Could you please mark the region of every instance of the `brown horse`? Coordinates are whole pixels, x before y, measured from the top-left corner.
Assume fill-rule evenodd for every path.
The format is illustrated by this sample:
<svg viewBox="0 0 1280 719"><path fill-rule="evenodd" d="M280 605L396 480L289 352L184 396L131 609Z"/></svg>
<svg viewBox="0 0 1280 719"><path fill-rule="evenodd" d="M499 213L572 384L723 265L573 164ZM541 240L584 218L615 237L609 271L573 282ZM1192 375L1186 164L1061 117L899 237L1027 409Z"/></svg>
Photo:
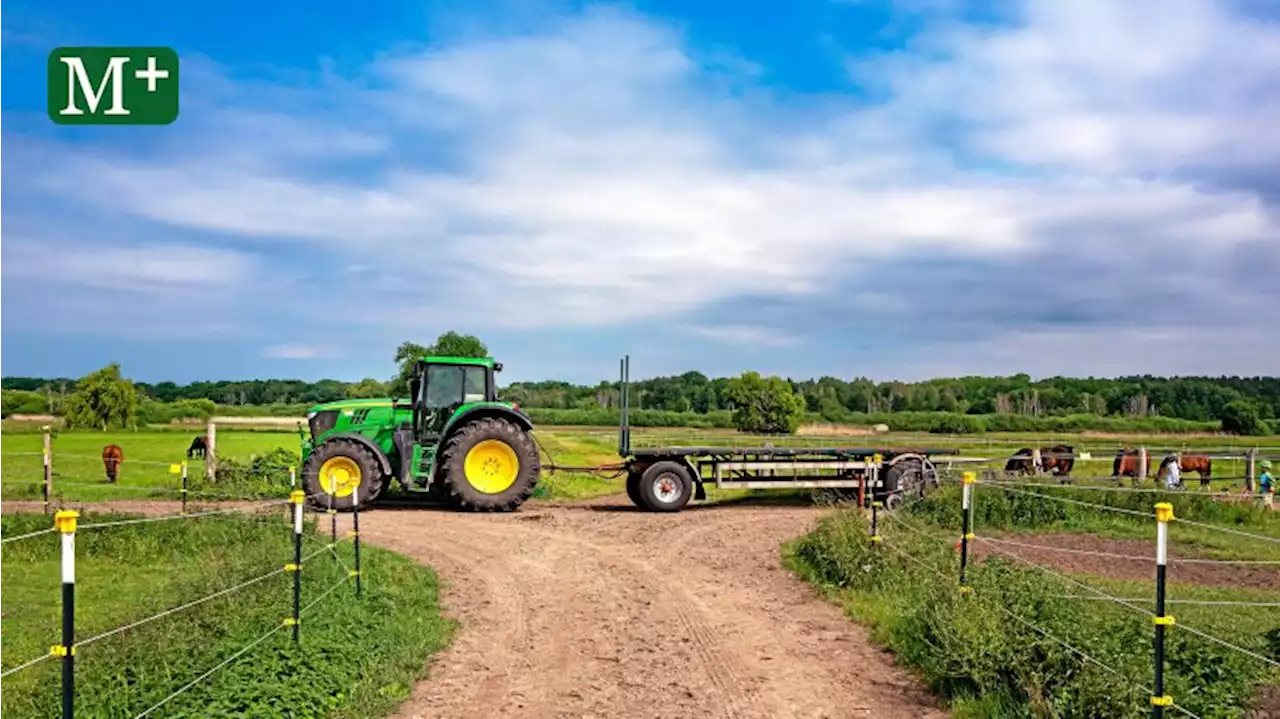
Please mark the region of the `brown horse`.
<svg viewBox="0 0 1280 719"><path fill-rule="evenodd" d="M123 451L118 445L110 444L103 448L102 457L106 473L106 481L114 484L117 480L119 465L124 461Z"/></svg>
<svg viewBox="0 0 1280 719"><path fill-rule="evenodd" d="M1113 465L1112 477L1117 478L1125 476L1133 476L1136 480L1138 476L1138 450L1124 449L1117 453ZM1150 476L1151 455L1148 451L1146 455L1146 461L1143 476Z"/></svg>
<svg viewBox="0 0 1280 719"><path fill-rule="evenodd" d="M1051 447L1046 451L1042 449L1042 468L1051 474L1059 476L1069 476L1074 464L1074 448L1067 445L1056 445Z"/></svg>
<svg viewBox="0 0 1280 719"><path fill-rule="evenodd" d="M1211 460L1209 456L1201 454L1183 454L1180 459L1180 468L1183 473L1194 471L1198 473L1201 489L1208 489L1212 479L1211 468Z"/></svg>

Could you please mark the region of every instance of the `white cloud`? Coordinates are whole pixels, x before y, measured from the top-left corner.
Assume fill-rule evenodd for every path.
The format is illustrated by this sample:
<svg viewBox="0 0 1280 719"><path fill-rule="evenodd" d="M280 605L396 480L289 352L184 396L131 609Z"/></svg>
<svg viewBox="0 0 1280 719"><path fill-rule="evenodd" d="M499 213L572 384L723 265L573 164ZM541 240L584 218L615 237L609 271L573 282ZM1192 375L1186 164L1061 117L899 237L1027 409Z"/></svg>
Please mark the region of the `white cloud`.
<svg viewBox="0 0 1280 719"><path fill-rule="evenodd" d="M608 325L649 318L691 315L742 296L784 296L910 325L919 295L956 293L953 306L991 314L1032 301L997 290L1006 281L1024 292L1071 292L1124 314L1146 293L1124 268L1155 267L1169 259L1200 272L1184 293L1204 306L1187 324L1255 321L1271 304L1199 290L1231 281L1220 260L1239 248L1276 240L1277 220L1254 191L1212 192L1178 172L1191 166L1255 166L1280 160L1280 93L1280 32L1207 1L1041 3L1026 1L1010 25L978 28L942 22L901 53L853 64L856 74L887 91L883 101L727 92L724 81L752 81L754 69L723 61L711 72L683 36L650 18L592 9L536 33L462 40L385 58L319 90L282 84L279 92L304 110L292 116L267 88L221 89L218 118L216 138L133 157L54 146L34 173L41 188L164 226L222 233L247 241L297 243L310 258L363 269L326 289L330 314L354 325L438 326L440 316L480 326ZM251 271L215 253L198 269L122 251L60 269L85 284L99 272L156 286L186 267L200 283ZM914 263L939 257L1008 268L984 290L912 284ZM684 318L708 339L762 345L799 335L737 315L719 327ZM332 113L316 125L310 112L347 103L367 114ZM343 160L369 163L357 176L346 173ZM1021 281L1040 277L1042 291Z"/></svg>
<svg viewBox="0 0 1280 719"><path fill-rule="evenodd" d="M715 326L693 326L688 328L689 332L699 337L730 344L771 347L781 347L792 346L798 342L798 338L767 327L746 325L717 325Z"/></svg>
<svg viewBox="0 0 1280 719"><path fill-rule="evenodd" d="M331 349L326 347L297 344L283 344L264 348L263 357L274 359L297 360L308 360L334 357L335 353Z"/></svg>

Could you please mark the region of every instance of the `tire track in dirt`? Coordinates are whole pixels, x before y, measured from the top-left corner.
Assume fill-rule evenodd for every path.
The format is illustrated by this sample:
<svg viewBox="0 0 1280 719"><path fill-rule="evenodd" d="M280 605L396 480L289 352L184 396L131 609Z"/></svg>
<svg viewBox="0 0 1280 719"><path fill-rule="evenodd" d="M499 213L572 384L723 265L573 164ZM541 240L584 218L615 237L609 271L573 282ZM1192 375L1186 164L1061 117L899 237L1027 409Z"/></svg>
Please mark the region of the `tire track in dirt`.
<svg viewBox="0 0 1280 719"><path fill-rule="evenodd" d="M662 516L601 507L528 508L514 519L546 542L571 544L603 558L630 577L644 576L660 585L663 596L676 599L671 610L658 612L658 619L673 620L675 632L683 631L696 657L694 671L706 672L708 695L702 697L696 715L759 717L901 717L946 716L909 675L894 666L890 656L871 645L864 632L779 566L779 543L806 530L822 511L816 508L719 508ZM760 593L731 591L725 602L724 588L738 589L744 573L764 574ZM754 567L733 566L728 576L716 570L726 557L752 557ZM769 597L771 586L784 585L784 597ZM649 716L614 709L609 716Z"/></svg>

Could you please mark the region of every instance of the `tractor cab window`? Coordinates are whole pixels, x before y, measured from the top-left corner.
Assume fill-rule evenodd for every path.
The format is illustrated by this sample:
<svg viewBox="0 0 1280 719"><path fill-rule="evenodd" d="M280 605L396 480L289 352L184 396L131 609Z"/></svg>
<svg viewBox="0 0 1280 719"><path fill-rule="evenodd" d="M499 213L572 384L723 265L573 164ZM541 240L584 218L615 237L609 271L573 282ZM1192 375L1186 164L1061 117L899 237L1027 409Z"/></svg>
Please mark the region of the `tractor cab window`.
<svg viewBox="0 0 1280 719"><path fill-rule="evenodd" d="M428 410L448 408L462 403L484 401L486 397L487 375L485 367L452 365L430 365L427 369L424 393L425 406Z"/></svg>

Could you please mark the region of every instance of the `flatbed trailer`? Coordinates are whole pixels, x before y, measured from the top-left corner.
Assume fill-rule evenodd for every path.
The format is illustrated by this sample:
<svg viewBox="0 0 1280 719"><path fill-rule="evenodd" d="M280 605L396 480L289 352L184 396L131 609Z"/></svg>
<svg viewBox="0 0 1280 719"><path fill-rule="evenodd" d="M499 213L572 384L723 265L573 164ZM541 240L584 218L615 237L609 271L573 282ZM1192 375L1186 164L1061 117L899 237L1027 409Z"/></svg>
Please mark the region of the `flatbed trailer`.
<svg viewBox="0 0 1280 719"><path fill-rule="evenodd" d="M620 361L621 408L617 449L626 473L628 496L638 507L652 511L679 511L692 499L705 499L707 483L726 489L831 489L865 507L878 500L888 509L898 505L906 495L921 494L939 482L932 456L959 454L954 448L848 446L777 447L767 442L759 446L632 446L630 425L629 356Z"/></svg>

